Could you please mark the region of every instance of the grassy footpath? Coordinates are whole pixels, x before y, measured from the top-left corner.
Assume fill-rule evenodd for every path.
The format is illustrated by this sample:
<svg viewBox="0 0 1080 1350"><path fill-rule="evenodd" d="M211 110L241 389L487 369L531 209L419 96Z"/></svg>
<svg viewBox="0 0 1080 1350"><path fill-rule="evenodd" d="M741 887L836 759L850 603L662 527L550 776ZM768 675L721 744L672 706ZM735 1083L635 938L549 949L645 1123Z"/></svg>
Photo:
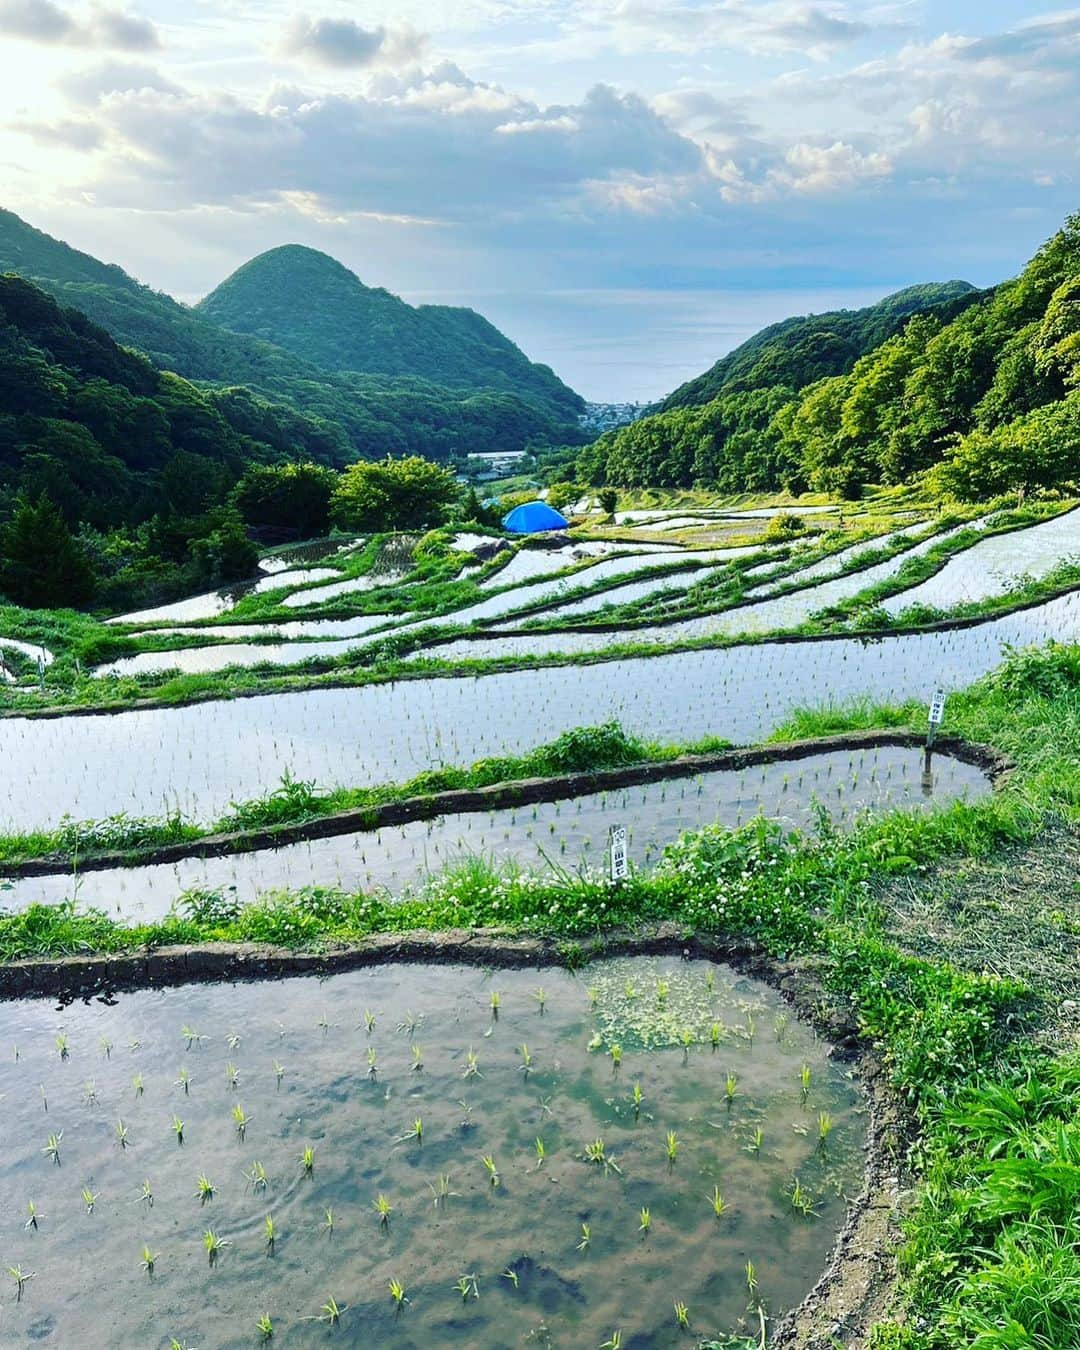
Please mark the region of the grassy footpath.
<svg viewBox="0 0 1080 1350"><path fill-rule="evenodd" d="M710 828L671 847L659 871L613 886L588 876L496 874L479 862L446 874L404 903L321 888L267 897L245 909L219 894L191 894L180 911L158 924L127 928L100 914L46 906L0 919L0 957L9 958L189 942L260 941L298 946L361 938L376 931L494 925L558 935L570 961L578 938L600 929L666 918L692 929L752 937L773 955L816 957L830 991L847 1000L866 1037L875 1044L912 1121L911 1163L920 1185L909 1217L894 1318L871 1333L871 1350L1069 1350L1080 1345L1080 1056L1057 1053L1045 1031L1052 1010L1038 993L1014 981L907 954L891 942L876 889L884 879L920 876L942 861L985 858L1080 821L1080 647L1014 653L997 672L949 703L949 730L997 745L1018 765L1005 790L975 804L958 804L932 815L898 812L869 822L850 834L787 835L763 821L736 831ZM917 725L923 709L865 707L843 713L801 714L776 735L790 738L871 725Z"/></svg>

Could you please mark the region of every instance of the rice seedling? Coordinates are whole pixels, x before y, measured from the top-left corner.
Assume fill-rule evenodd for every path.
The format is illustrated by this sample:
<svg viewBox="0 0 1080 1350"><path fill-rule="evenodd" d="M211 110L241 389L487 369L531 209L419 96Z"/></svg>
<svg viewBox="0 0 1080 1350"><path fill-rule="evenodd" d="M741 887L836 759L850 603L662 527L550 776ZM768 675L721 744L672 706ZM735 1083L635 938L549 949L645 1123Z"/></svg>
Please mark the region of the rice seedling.
<svg viewBox="0 0 1080 1350"><path fill-rule="evenodd" d="M464 1113L464 1117L459 1124L459 1128L463 1130L467 1130L474 1127L472 1116L473 1106L463 1099L459 1099L458 1104L462 1109Z"/></svg>
<svg viewBox="0 0 1080 1350"><path fill-rule="evenodd" d="M325 1036L330 1028L330 1024L326 1016L325 1010L324 1010L317 1024L317 1029L321 1030Z"/></svg>
<svg viewBox="0 0 1080 1350"><path fill-rule="evenodd" d="M604 1140L599 1136L595 1140L585 1146L585 1157L587 1161L600 1165L605 1165L607 1160Z"/></svg>
<svg viewBox="0 0 1080 1350"><path fill-rule="evenodd" d="M198 1178L197 1183L197 1189L195 1196L200 1202L203 1206L214 1198L215 1188L213 1184L205 1174L201 1174Z"/></svg>
<svg viewBox="0 0 1080 1350"><path fill-rule="evenodd" d="M26 1284L36 1276L36 1272L24 1272L19 1264L7 1267L7 1274L12 1278L16 1285L16 1301L20 1302L22 1298L24 1290Z"/></svg>
<svg viewBox="0 0 1080 1350"><path fill-rule="evenodd" d="M490 1007L493 1019L497 1019L500 1007L500 995L498 991L492 991L490 997Z"/></svg>
<svg viewBox="0 0 1080 1350"><path fill-rule="evenodd" d="M508 1266L501 1274L510 1282L516 1291L519 1287L519 1277L517 1272Z"/></svg>
<svg viewBox="0 0 1080 1350"><path fill-rule="evenodd" d="M616 1329L608 1340L602 1343L598 1350L622 1350L622 1338L620 1330Z"/></svg>
<svg viewBox="0 0 1080 1350"><path fill-rule="evenodd" d="M668 1130L666 1137L666 1154L669 1164L673 1165L677 1159L679 1144L677 1133L672 1130Z"/></svg>
<svg viewBox="0 0 1080 1350"><path fill-rule="evenodd" d="M414 1035L416 1030L420 1024L422 1018L415 1015L407 1009L403 1020L397 1024L397 1031L407 1033L410 1037Z"/></svg>
<svg viewBox="0 0 1080 1350"><path fill-rule="evenodd" d="M132 1080L132 1086L136 1100L144 1095L144 1085L141 1073L137 1073Z"/></svg>
<svg viewBox="0 0 1080 1350"><path fill-rule="evenodd" d="M96 1089L95 1080L89 1080L84 1087L84 1100L87 1105L92 1105L97 1103Z"/></svg>
<svg viewBox="0 0 1080 1350"><path fill-rule="evenodd" d="M232 1117L237 1135L240 1141L244 1140L246 1136L246 1129L251 1122L253 1118L245 1112L240 1104L235 1104L232 1109Z"/></svg>
<svg viewBox="0 0 1080 1350"><path fill-rule="evenodd" d="M744 1146L744 1151L756 1155L760 1154L763 1143L763 1130L761 1126L756 1127L749 1143Z"/></svg>
<svg viewBox="0 0 1080 1350"><path fill-rule="evenodd" d="M546 1147L542 1138L538 1135L535 1140L535 1150L537 1158L536 1169L538 1171L542 1168L546 1159Z"/></svg>
<svg viewBox="0 0 1080 1350"><path fill-rule="evenodd" d="M639 1232L643 1235L648 1235L651 1230L652 1221L650 1209L647 1207L642 1207L639 1212Z"/></svg>
<svg viewBox="0 0 1080 1350"><path fill-rule="evenodd" d="M299 1161L304 1173L309 1176L313 1175L315 1159L315 1148L309 1145L304 1147L301 1155Z"/></svg>
<svg viewBox="0 0 1080 1350"><path fill-rule="evenodd" d="M627 978L624 984L624 997L629 1001L633 1001L637 996L637 991L635 986L631 980Z"/></svg>
<svg viewBox="0 0 1080 1350"><path fill-rule="evenodd" d="M51 1159L56 1165L60 1166L60 1146L63 1135L63 1130L49 1135L46 1144L42 1150L43 1154Z"/></svg>
<svg viewBox="0 0 1080 1350"><path fill-rule="evenodd" d="M674 1310L677 1326L682 1330L689 1330L689 1311L688 1306L684 1303L677 1300L674 1303Z"/></svg>
<svg viewBox="0 0 1080 1350"><path fill-rule="evenodd" d="M272 1254L274 1250L278 1235L278 1231L274 1220L271 1215L266 1215L264 1219L264 1236L266 1247L268 1254Z"/></svg>
<svg viewBox="0 0 1080 1350"><path fill-rule="evenodd" d="M65 1062L69 1057L69 1049L66 1035L62 1033L58 1033L55 1039L55 1046L60 1059Z"/></svg>
<svg viewBox="0 0 1080 1350"><path fill-rule="evenodd" d="M634 1082L632 1089L632 1102L635 1118L639 1116L644 1097L641 1087L639 1082Z"/></svg>
<svg viewBox="0 0 1080 1350"><path fill-rule="evenodd" d="M752 1048L756 1031L756 1025L753 1016L748 1013L746 1020L746 1026L745 1030L746 1038L751 1048Z"/></svg>
<svg viewBox="0 0 1080 1350"><path fill-rule="evenodd" d="M789 1014L782 1012L775 1017L774 1024L774 1034L778 1043L783 1041L790 1022Z"/></svg>
<svg viewBox="0 0 1080 1350"><path fill-rule="evenodd" d="M736 1095L737 1085L737 1078L735 1074L730 1073L726 1075L725 1084L725 1102L729 1109L730 1109Z"/></svg>
<svg viewBox="0 0 1080 1350"><path fill-rule="evenodd" d="M405 1287L401 1282L396 1279L391 1279L388 1283L388 1288L396 1311L400 1311L410 1301L407 1296Z"/></svg>
<svg viewBox="0 0 1080 1350"><path fill-rule="evenodd" d="M88 1187L83 1187L81 1192L82 1200L85 1206L86 1212L89 1215L93 1214L94 1208L100 1193L95 1193Z"/></svg>
<svg viewBox="0 0 1080 1350"><path fill-rule="evenodd" d="M709 1033L709 1038L711 1049L715 1052L725 1038L725 1030L722 1023L718 1021L715 1021L710 1024Z"/></svg>
<svg viewBox="0 0 1080 1350"><path fill-rule="evenodd" d="M696 1039L692 1028L685 1027L680 1034L680 1042L683 1049L684 1063L688 1062L690 1048Z"/></svg>
<svg viewBox="0 0 1080 1350"><path fill-rule="evenodd" d="M264 1314L255 1322L255 1329L259 1333L261 1340L266 1341L272 1339L274 1332L273 1322L268 1314Z"/></svg>
<svg viewBox="0 0 1080 1350"><path fill-rule="evenodd" d="M48 1114L48 1103L47 1096L44 1084L39 1084L39 1092L44 1112Z"/></svg>
<svg viewBox="0 0 1080 1350"><path fill-rule="evenodd" d="M317 1321L332 1326L337 1324L343 1314L348 1308L337 1303L335 1299L331 1296L322 1307L317 1315L303 1319L309 1321Z"/></svg>
<svg viewBox="0 0 1080 1350"><path fill-rule="evenodd" d="M27 1211L28 1217L24 1224L24 1229L37 1231L38 1227L39 1219L46 1217L37 1211L35 1202L31 1200L27 1205Z"/></svg>
<svg viewBox="0 0 1080 1350"><path fill-rule="evenodd" d="M621 1065L623 1052L621 1045L617 1043L613 1043L609 1051L612 1062L613 1072L617 1072Z"/></svg>
<svg viewBox="0 0 1080 1350"><path fill-rule="evenodd" d="M787 1195L793 1212L803 1217L813 1217L816 1213L812 1198L809 1193L802 1185L797 1175L793 1180L793 1184Z"/></svg>
<svg viewBox="0 0 1080 1350"><path fill-rule="evenodd" d="M526 1080L532 1065L532 1056L526 1043L522 1043L518 1048L518 1052L521 1057L522 1062L519 1066L519 1071L523 1072Z"/></svg>
<svg viewBox="0 0 1080 1350"><path fill-rule="evenodd" d="M590 987L586 990L590 1003L590 1008L594 1009L597 1005L599 996L599 991L594 987Z"/></svg>
<svg viewBox="0 0 1080 1350"><path fill-rule="evenodd" d="M818 1117L818 1141L819 1147L824 1148L834 1128L834 1124L830 1114L826 1111L821 1111Z"/></svg>
<svg viewBox="0 0 1080 1350"><path fill-rule="evenodd" d="M418 1144L422 1144L423 1138L423 1126L422 1117L417 1116L415 1119L412 1126L402 1135L395 1139L395 1143L400 1143L415 1139Z"/></svg>
<svg viewBox="0 0 1080 1350"><path fill-rule="evenodd" d="M706 988L710 994L713 992L715 987L715 971L710 967L706 970L705 979Z"/></svg>
<svg viewBox="0 0 1080 1350"><path fill-rule="evenodd" d="M249 1170L244 1173L245 1178L251 1186L253 1191L260 1191L268 1189L269 1178L264 1166L259 1160L254 1160Z"/></svg>
<svg viewBox="0 0 1080 1350"><path fill-rule="evenodd" d="M656 984L656 1000L658 1005L662 1006L666 1004L670 993L670 984L668 980L662 977L658 977Z"/></svg>
<svg viewBox="0 0 1080 1350"><path fill-rule="evenodd" d="M477 1057L472 1047L470 1047L466 1055L466 1061L462 1076L466 1078L477 1077L483 1077L479 1070Z"/></svg>
<svg viewBox="0 0 1080 1350"><path fill-rule="evenodd" d="M543 986L538 986L533 995L537 1002L539 1013L543 1015L545 1008L547 995Z"/></svg>
<svg viewBox="0 0 1080 1350"><path fill-rule="evenodd" d="M140 1190L133 1203L146 1203L149 1207L153 1207L153 1192L151 1182L146 1178L141 1185Z"/></svg>
<svg viewBox="0 0 1080 1350"><path fill-rule="evenodd" d="M221 1253L225 1248L231 1245L231 1240L219 1237L214 1229L209 1229L204 1232L202 1241L208 1256L208 1263L210 1267L216 1266Z"/></svg>
<svg viewBox="0 0 1080 1350"><path fill-rule="evenodd" d="M103 1036L100 1041L100 1046L103 1056L107 1060L111 1058L112 1043L108 1038Z"/></svg>
<svg viewBox="0 0 1080 1350"><path fill-rule="evenodd" d="M324 1213L324 1219L320 1229L324 1233L328 1236L332 1236L334 1230L335 1224L333 1209L328 1207Z"/></svg>
<svg viewBox="0 0 1080 1350"><path fill-rule="evenodd" d="M587 1222L581 1222L581 1237L575 1249L582 1254L588 1251L591 1243L591 1227Z"/></svg>
<svg viewBox="0 0 1080 1350"><path fill-rule="evenodd" d="M363 1021L363 1025L368 1036L370 1036L376 1025L376 1015L369 1009L364 1011Z"/></svg>
<svg viewBox="0 0 1080 1350"><path fill-rule="evenodd" d="M285 1072L285 1068L276 1059L273 1063L273 1069L275 1074L276 1086L280 1089L280 1084Z"/></svg>
<svg viewBox="0 0 1080 1350"><path fill-rule="evenodd" d="M369 1046L367 1050L367 1073L369 1078L376 1079L378 1070L377 1067L377 1056L375 1048Z"/></svg>
<svg viewBox="0 0 1080 1350"><path fill-rule="evenodd" d="M714 1185L712 1195L708 1198L715 1217L719 1220L727 1211L728 1207L723 1198L721 1190L718 1185Z"/></svg>
<svg viewBox="0 0 1080 1350"><path fill-rule="evenodd" d="M154 1253L149 1246L144 1244L140 1263L142 1267L147 1273L149 1277L153 1277L156 1261L161 1253Z"/></svg>
<svg viewBox="0 0 1080 1350"><path fill-rule="evenodd" d="M441 1205L445 1205L446 1200L450 1197L457 1197L459 1193L453 1192L450 1188L450 1174L440 1174L435 1183L428 1183L433 1196L433 1205L437 1208Z"/></svg>
<svg viewBox="0 0 1080 1350"><path fill-rule="evenodd" d="M374 1202L374 1208L379 1217L380 1226L388 1227L393 1208L385 1194L380 1192L377 1196Z"/></svg>
<svg viewBox="0 0 1080 1350"><path fill-rule="evenodd" d="M231 1088L235 1089L239 1086L240 1076L239 1070L230 1060L225 1067L226 1081Z"/></svg>
<svg viewBox="0 0 1080 1350"><path fill-rule="evenodd" d="M420 1046L414 1044L410 1046L412 1059L411 1072L422 1072L424 1066L423 1059L423 1053Z"/></svg>
<svg viewBox="0 0 1080 1350"><path fill-rule="evenodd" d="M482 1155L481 1160L485 1169L491 1187L494 1188L500 1186L500 1177L494 1159L492 1155Z"/></svg>
<svg viewBox="0 0 1080 1350"><path fill-rule="evenodd" d="M181 1067L174 1085L180 1087L183 1091L188 1096L190 1084L190 1077L189 1072L186 1067Z"/></svg>
<svg viewBox="0 0 1080 1350"><path fill-rule="evenodd" d="M234 1051L239 1048L241 1041L241 1037L236 1034L229 1034L226 1039L229 1050Z"/></svg>
<svg viewBox="0 0 1080 1350"><path fill-rule="evenodd" d="M801 1068L799 1078L802 1102L805 1106L808 1097L811 1085L811 1071L808 1065L804 1062Z"/></svg>
<svg viewBox="0 0 1080 1350"><path fill-rule="evenodd" d="M461 1295L462 1302L466 1302L471 1297L475 1299L479 1298L477 1279L475 1274L460 1275L452 1287Z"/></svg>
<svg viewBox="0 0 1080 1350"><path fill-rule="evenodd" d="M185 1041L187 1050L191 1050L193 1047L200 1047L202 1042L209 1038L186 1024L181 1027L181 1036Z"/></svg>

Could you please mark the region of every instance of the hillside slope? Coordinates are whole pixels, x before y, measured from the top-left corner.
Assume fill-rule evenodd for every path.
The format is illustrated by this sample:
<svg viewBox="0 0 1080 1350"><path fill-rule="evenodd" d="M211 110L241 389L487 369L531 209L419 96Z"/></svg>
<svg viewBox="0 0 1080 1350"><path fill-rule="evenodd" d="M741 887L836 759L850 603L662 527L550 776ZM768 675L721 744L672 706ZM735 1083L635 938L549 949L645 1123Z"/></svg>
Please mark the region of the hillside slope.
<svg viewBox="0 0 1080 1350"><path fill-rule="evenodd" d="M797 390L823 377L846 373L860 356L874 349L898 331L913 313L934 310L949 319L978 295L976 288L963 280L910 286L860 310L843 310L805 316L795 316L766 327L719 360L706 372L680 386L660 404L661 410L702 405L730 390L746 391L785 385Z"/></svg>
<svg viewBox="0 0 1080 1350"><path fill-rule="evenodd" d="M173 374L160 372L143 357L125 349L78 311L62 309L49 295L19 276L0 275L0 519L8 515L15 496L48 494L72 525L84 522L98 528L138 521L170 506L189 511L200 508L200 495L217 498L250 462L271 462L295 455L327 464L340 459L344 445L319 425L241 390L202 390Z"/></svg>
<svg viewBox="0 0 1080 1350"><path fill-rule="evenodd" d="M417 377L453 387L514 391L550 405L571 418L583 409L583 401L545 366L534 364L493 325L473 310L430 305L413 307L385 289L366 286L351 270L322 252L299 245L286 245L263 253L242 266L197 305L197 311L232 331L265 339L324 369Z"/></svg>
<svg viewBox="0 0 1080 1350"><path fill-rule="evenodd" d="M159 369L173 371L193 381L223 386L242 386L328 424L327 433L341 437L349 457L379 457L388 453L422 453L436 459L472 451L522 448L527 442L558 443L576 436L575 414L519 391L450 389L433 382L358 374L335 374L259 338L229 331L204 314L140 284L117 267L101 262L32 227L11 212L0 210L0 272L15 271L51 293L62 305L79 309L120 343L141 350Z"/></svg>
<svg viewBox="0 0 1080 1350"><path fill-rule="evenodd" d="M899 330L860 357L844 372L798 386L781 360L776 362L779 382L751 387L775 352L767 340L757 341L758 360L729 366L722 394L701 406L675 406L602 438L579 455L578 472L588 481L629 487L701 484L726 490L813 489L856 495L868 482L901 483L929 470L936 490L972 499L1031 488L1071 488L1080 483L1080 218L1077 214L1047 243L1015 280L908 317Z"/></svg>

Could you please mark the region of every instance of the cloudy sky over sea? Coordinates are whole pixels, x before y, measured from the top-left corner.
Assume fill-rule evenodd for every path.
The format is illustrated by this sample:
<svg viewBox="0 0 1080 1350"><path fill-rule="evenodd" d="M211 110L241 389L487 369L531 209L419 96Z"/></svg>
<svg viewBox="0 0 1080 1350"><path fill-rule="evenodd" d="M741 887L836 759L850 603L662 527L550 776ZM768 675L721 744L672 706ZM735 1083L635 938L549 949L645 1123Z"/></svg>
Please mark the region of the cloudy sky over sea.
<svg viewBox="0 0 1080 1350"><path fill-rule="evenodd" d="M473 305L591 399L653 399L766 323L794 313L865 303L911 282L962 277L982 286L1011 275L1079 202L1080 8L1015 0L815 3L759 0L382 0L297 6L276 0L151 0L130 9L55 0L0 0L0 202L33 223L183 299L195 300L251 255L282 242L301 242L330 251L369 282L413 300Z"/></svg>

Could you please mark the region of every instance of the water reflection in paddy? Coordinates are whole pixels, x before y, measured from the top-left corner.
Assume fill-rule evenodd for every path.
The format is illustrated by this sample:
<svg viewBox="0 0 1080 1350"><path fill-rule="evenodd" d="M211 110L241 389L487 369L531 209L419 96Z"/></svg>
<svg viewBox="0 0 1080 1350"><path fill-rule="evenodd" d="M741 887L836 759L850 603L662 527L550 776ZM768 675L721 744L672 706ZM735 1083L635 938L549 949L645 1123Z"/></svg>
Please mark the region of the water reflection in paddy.
<svg viewBox="0 0 1080 1350"><path fill-rule="evenodd" d="M738 1328L746 1310L745 1262L752 1259L769 1316L778 1317L809 1292L860 1181L865 1128L860 1095L844 1071L768 987L721 966L662 958L627 958L593 965L578 979L559 969L482 971L452 966L393 966L310 980L148 991L58 1010L47 1002L0 1004L0 1037L20 1050L0 1066L6 1125L0 1179L9 1207L4 1262L35 1273L18 1302L12 1294L3 1307L3 1343L139 1348L179 1343L220 1349L252 1345L256 1318L270 1314L279 1344L321 1347L335 1333L345 1345L478 1347L495 1350L532 1341L560 1350L597 1346L620 1327L626 1344L664 1349L685 1343L671 1310L674 1298L688 1304L694 1334L714 1336ZM387 1288L391 1278L403 1282L409 1301L397 1318ZM790 1194L797 1177L815 1216L794 1214ZM316 1319L329 1297L346 1310L331 1329ZM209 1229L225 1242L212 1268L202 1238ZM49 1134L58 1135L59 1166L42 1152ZM30 1197L41 1217L35 1230L22 1225ZM604 1161L589 1162L585 1149L599 1139ZM196 1196L200 1175L214 1188L204 1204ZM391 1209L384 1225L374 1205L381 1194ZM676 1135L676 1159L668 1163L667 1131ZM139 1261L145 1247L153 1257L152 1279ZM823 1115L831 1125L823 1148L817 1139ZM308 1146L314 1150L310 1173L299 1160ZM266 1216L277 1234L267 1247Z"/></svg>

